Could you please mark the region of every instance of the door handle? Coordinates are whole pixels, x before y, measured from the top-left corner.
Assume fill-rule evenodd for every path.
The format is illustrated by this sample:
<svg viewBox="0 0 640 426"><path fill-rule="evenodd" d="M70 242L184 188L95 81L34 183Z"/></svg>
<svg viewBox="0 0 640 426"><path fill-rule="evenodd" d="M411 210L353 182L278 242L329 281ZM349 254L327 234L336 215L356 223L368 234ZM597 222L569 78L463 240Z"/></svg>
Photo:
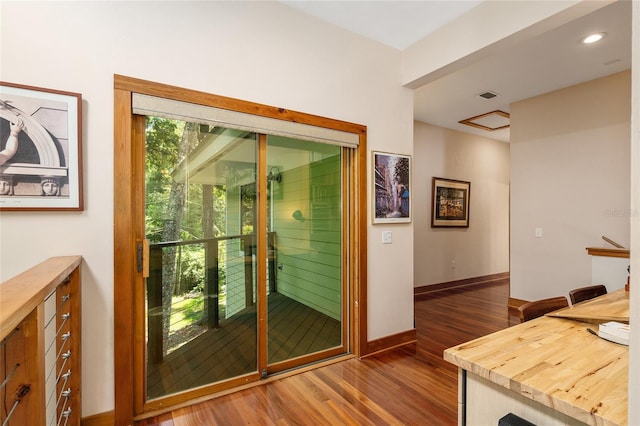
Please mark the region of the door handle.
<svg viewBox="0 0 640 426"><path fill-rule="evenodd" d="M144 279L149 277L149 240L145 239L137 243L137 251L136 255L137 259L136 261L137 265L137 272L142 274Z"/></svg>

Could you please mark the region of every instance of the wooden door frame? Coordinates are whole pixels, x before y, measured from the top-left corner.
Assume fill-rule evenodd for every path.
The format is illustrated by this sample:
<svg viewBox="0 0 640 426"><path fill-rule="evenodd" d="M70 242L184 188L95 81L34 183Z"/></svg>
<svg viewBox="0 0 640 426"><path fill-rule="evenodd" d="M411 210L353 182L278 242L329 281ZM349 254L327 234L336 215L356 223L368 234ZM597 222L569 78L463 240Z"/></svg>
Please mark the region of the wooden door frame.
<svg viewBox="0 0 640 426"><path fill-rule="evenodd" d="M284 109L118 75L114 75L114 299L114 422L119 425L133 424L135 413L142 411L143 386L135 381L136 366L145 360L137 359L133 345L144 341L144 333L140 333L140 326L135 319L136 294L135 287L143 284L142 272L137 272L136 257L136 246L144 240L144 216L139 208L144 202L144 189L143 174L139 167L143 164L144 146L135 146L135 142L145 130L144 118L133 115L132 100L133 93L143 94L231 110L272 118L339 130L357 134L360 142L349 176L355 180L356 191L349 203L349 237L352 245L349 249L349 257L352 264L349 271L350 285L350 300L349 342L351 351L357 358L367 354L367 169L366 126L345 122Z"/></svg>

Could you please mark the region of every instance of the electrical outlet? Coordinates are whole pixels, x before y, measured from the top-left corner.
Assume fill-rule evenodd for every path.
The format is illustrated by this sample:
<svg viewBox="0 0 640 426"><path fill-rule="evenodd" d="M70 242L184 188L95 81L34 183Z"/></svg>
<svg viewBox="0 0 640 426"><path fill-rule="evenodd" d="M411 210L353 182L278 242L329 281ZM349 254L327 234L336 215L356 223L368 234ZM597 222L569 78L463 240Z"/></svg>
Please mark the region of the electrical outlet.
<svg viewBox="0 0 640 426"><path fill-rule="evenodd" d="M456 269L456 261L454 260L452 260L451 265L452 269Z"/></svg>
<svg viewBox="0 0 640 426"><path fill-rule="evenodd" d="M539 228L535 228L535 237L538 238L542 238L542 228L538 227Z"/></svg>

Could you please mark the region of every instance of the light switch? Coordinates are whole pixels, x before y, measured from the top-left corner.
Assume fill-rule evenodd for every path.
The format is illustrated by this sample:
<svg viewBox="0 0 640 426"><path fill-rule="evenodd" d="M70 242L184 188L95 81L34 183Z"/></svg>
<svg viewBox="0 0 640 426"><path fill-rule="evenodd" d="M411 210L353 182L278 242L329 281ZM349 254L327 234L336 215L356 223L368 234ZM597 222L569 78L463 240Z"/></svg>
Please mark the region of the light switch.
<svg viewBox="0 0 640 426"><path fill-rule="evenodd" d="M535 228L535 237L538 238L542 238L542 228Z"/></svg>
<svg viewBox="0 0 640 426"><path fill-rule="evenodd" d="M382 243L385 244L391 244L392 242L392 231L383 231L382 234Z"/></svg>

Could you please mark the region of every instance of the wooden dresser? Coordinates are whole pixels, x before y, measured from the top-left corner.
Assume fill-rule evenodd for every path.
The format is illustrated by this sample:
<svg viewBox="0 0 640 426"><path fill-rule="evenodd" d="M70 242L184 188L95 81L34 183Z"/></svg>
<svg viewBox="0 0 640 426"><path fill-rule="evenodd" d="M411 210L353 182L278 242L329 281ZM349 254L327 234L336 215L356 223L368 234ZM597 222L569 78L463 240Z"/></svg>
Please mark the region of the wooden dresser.
<svg viewBox="0 0 640 426"><path fill-rule="evenodd" d="M80 425L81 415L80 385L81 381L81 318L80 265L82 260L80 256L52 257L0 285L0 396L2 403L0 410L0 425Z"/></svg>

